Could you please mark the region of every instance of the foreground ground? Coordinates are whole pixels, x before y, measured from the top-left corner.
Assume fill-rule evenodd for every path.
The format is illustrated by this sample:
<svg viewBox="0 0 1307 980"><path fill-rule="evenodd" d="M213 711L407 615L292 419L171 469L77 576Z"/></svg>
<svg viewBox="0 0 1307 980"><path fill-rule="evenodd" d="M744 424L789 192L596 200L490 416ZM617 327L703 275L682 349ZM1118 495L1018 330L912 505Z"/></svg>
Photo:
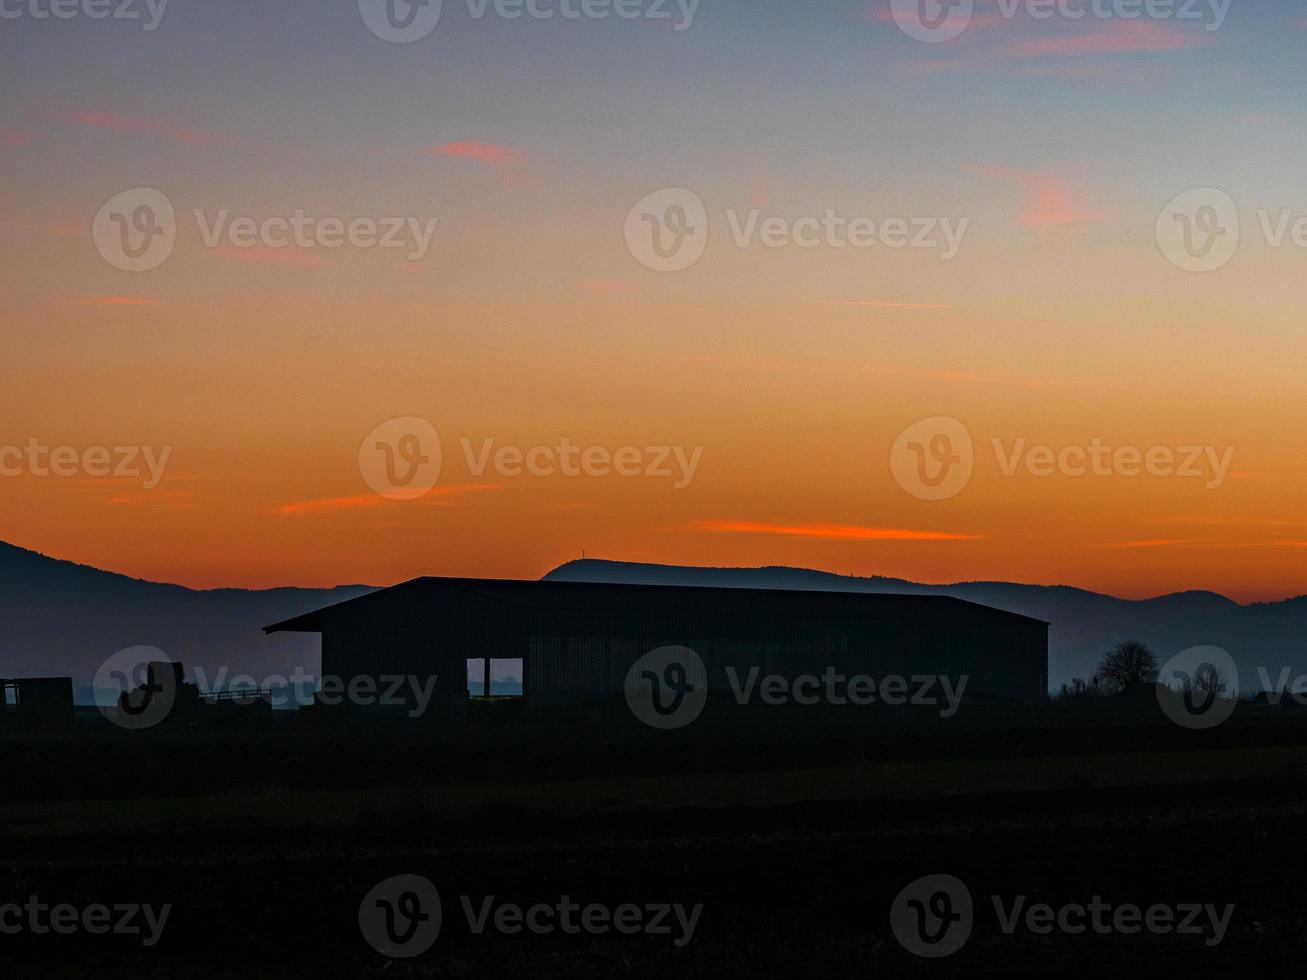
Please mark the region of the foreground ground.
<svg viewBox="0 0 1307 980"><path fill-rule="evenodd" d="M1213 732L1188 732L1149 717L1062 714L1047 710L950 725L840 719L668 733L569 725L545 731L489 724L456 734L389 730L154 733L134 738L81 727L70 737L0 739L7 763L0 813L0 906L35 895L48 904L142 903L173 908L157 944L146 949L138 936L0 934L0 976L391 976L807 976L1142 975L1207 977L1288 975L1307 953L1307 900L1298 884L1307 868L1301 837L1307 811L1307 719L1282 712L1251 713ZM703 906L691 939L677 946L677 935L473 933L461 899L478 909L492 895L492 907L559 903ZM1225 934L1078 933L1002 930L992 898L1028 902L1233 906ZM444 914L438 941L417 959L388 959L369 946L359 928L359 906L374 884L397 874L423 875L439 889ZM906 951L891 931L891 906L908 883L932 873L956 876L976 903L971 939L948 959L925 959Z"/></svg>

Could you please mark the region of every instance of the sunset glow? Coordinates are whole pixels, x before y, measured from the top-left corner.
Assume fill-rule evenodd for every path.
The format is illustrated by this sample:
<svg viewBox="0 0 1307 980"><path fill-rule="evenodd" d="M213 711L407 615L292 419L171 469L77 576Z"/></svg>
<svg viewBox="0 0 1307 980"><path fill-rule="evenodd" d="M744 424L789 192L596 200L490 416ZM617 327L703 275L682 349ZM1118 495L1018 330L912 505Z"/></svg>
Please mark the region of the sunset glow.
<svg viewBox="0 0 1307 980"><path fill-rule="evenodd" d="M367 31L354 4L177 3L153 32L107 20L4 24L5 88L0 101L0 299L4 323L3 447L0 540L129 575L204 587L393 583L420 575L534 578L577 556L712 566L792 565L934 582L997 580L1073 585L1135 598L1205 588L1248 601L1307 593L1305 248L1270 241L1281 208L1305 216L1301 12L1294 2L1236 5L1218 31L1187 22L1007 19L989 2L956 42L921 44L896 27L886 3L703 2L689 30L659 21L478 20L448 1L438 30L417 44L389 44ZM1168 201L1193 188L1218 188L1239 203L1243 241L1218 271L1188 272L1167 260L1155 230ZM657 272L631 253L622 230L636 201L664 188L688 188L706 204L705 254L685 270ZM157 269L125 272L104 259L91 230L107 200L136 187L158 189L176 209L176 247ZM975 471L957 494L931 501L907 492L890 465L897 439L920 419L957 419L972 439ZM439 435L439 480L416 501L378 496L359 464L365 438L389 419L424 418ZM36 472L25 449L33 439L46 448L172 447L157 487L141 475ZM1095 442L1126 455L1076 469ZM783 219L792 242L767 244L769 218ZM874 221L876 244L856 245L857 218ZM939 223L966 232L951 259ZM737 241L757 210L755 239ZM833 213L845 244L827 240Z"/></svg>

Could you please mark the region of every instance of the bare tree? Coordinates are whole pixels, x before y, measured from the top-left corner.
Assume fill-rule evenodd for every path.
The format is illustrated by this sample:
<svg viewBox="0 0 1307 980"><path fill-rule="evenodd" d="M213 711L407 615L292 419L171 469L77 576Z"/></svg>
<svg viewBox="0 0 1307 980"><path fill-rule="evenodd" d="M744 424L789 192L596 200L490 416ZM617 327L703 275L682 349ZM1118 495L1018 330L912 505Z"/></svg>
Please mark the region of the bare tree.
<svg viewBox="0 0 1307 980"><path fill-rule="evenodd" d="M1095 673L1095 681L1112 694L1135 691L1155 684L1159 674L1159 664L1157 658L1147 646L1138 641L1131 640L1122 643L1106 654L1100 662Z"/></svg>

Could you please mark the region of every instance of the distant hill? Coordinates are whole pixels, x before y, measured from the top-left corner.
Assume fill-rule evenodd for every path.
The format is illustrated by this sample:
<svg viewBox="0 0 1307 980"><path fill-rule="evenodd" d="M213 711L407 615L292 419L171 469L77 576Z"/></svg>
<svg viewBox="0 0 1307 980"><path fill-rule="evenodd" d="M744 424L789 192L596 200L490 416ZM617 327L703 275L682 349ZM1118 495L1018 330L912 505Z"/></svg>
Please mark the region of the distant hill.
<svg viewBox="0 0 1307 980"><path fill-rule="evenodd" d="M100 663L118 650L137 645L155 646L190 668L201 667L211 676L221 667L258 678L290 674L296 666L317 675L319 639L301 634L263 634L263 626L373 591L369 586L344 586L332 589L200 590L133 579L0 543L0 676L72 675L79 703L91 702L90 683ZM1268 666L1273 679L1283 666L1307 674L1307 598L1244 606L1214 593L1190 592L1141 601L1128 601L1073 588L986 582L934 586L887 578L857 578L810 570L778 567L749 569L680 567L587 560L567 563L544 577L554 580L950 595L1050 621L1050 684L1054 689L1074 676L1089 676L1104 651L1124 639L1141 639L1164 658L1190 646L1212 644L1226 648L1238 661L1244 690L1258 689L1256 666ZM495 687L510 682L511 664L496 665Z"/></svg>
<svg viewBox="0 0 1307 980"><path fill-rule="evenodd" d="M1125 639L1138 639L1151 646L1163 661L1177 652L1198 645L1217 645L1231 653L1240 669L1240 686L1245 690L1261 690L1256 668L1267 667L1273 680L1284 666L1292 668L1294 675L1307 672L1307 597L1245 606L1213 592L1187 592L1134 602L1070 587L977 582L946 585L926 585L885 577L860 578L798 568L703 568L582 560L568 563L547 574L545 579L568 581L948 595L1041 619L1050 623L1050 685L1054 690L1073 677L1089 677L1104 652Z"/></svg>
<svg viewBox="0 0 1307 980"><path fill-rule="evenodd" d="M260 680L270 675L289 675L296 665L317 675L319 639L299 634L263 635L263 626L372 591L368 586L349 586L330 589L200 590L133 579L0 543L0 676L73 676L77 702L91 703L91 682L100 664L118 650L137 645L155 646L189 668L199 665L211 676L224 665L231 675L246 673Z"/></svg>

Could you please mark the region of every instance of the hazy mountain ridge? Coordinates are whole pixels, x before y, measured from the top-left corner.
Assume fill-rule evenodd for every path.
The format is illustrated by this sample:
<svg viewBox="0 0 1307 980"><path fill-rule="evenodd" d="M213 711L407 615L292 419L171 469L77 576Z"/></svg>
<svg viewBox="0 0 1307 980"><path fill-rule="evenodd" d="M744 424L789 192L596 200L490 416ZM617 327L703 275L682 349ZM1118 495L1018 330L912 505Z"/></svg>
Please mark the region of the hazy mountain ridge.
<svg viewBox="0 0 1307 980"><path fill-rule="evenodd" d="M0 676L72 675L82 701L88 700L91 679L102 661L118 650L137 645L154 646L191 667L202 666L210 677L221 667L258 678L291 673L296 666L317 673L319 640L310 635L262 633L266 625L373 591L369 586L343 586L331 589L201 590L132 578L0 543L0 613L6 628L0 636ZM1040 586L995 582L925 585L888 577L860 578L801 568L702 568L586 560L566 563L544 577L556 580L952 595L1050 622L1050 685L1054 688L1074 676L1089 676L1103 651L1124 639L1137 638L1151 645L1163 659L1187 647L1211 644L1230 650L1240 665L1242 687L1256 685L1260 665L1275 679L1286 665L1295 673L1307 673L1307 597L1245 606L1212 592L1185 592L1144 600L1121 599L1067 586Z"/></svg>
<svg viewBox="0 0 1307 980"><path fill-rule="evenodd" d="M703 568L589 560L570 561L544 577L557 580L734 587L806 589L948 595L1041 619L1050 623L1050 686L1055 689L1073 677L1089 677L1103 652L1125 639L1138 639L1150 645L1162 660L1191 646L1214 645L1230 651L1240 668L1241 688L1259 687L1257 667L1266 667L1273 679L1287 666L1296 674L1307 672L1307 597L1246 605L1209 591L1180 592L1143 600L1122 599L1068 586L1044 586L997 582L968 582L943 585L925 585L888 577L858 577L779 566L756 568Z"/></svg>
<svg viewBox="0 0 1307 980"><path fill-rule="evenodd" d="M90 683L101 662L118 650L139 645L157 647L174 660L204 668L210 677L223 666L232 674L246 673L258 679L291 673L296 665L312 672L318 671L318 638L295 634L263 635L265 625L372 591L366 586L345 586L332 589L200 590L132 578L0 543L0 614L6 627L0 637L0 676L72 675L80 702L90 701Z"/></svg>

